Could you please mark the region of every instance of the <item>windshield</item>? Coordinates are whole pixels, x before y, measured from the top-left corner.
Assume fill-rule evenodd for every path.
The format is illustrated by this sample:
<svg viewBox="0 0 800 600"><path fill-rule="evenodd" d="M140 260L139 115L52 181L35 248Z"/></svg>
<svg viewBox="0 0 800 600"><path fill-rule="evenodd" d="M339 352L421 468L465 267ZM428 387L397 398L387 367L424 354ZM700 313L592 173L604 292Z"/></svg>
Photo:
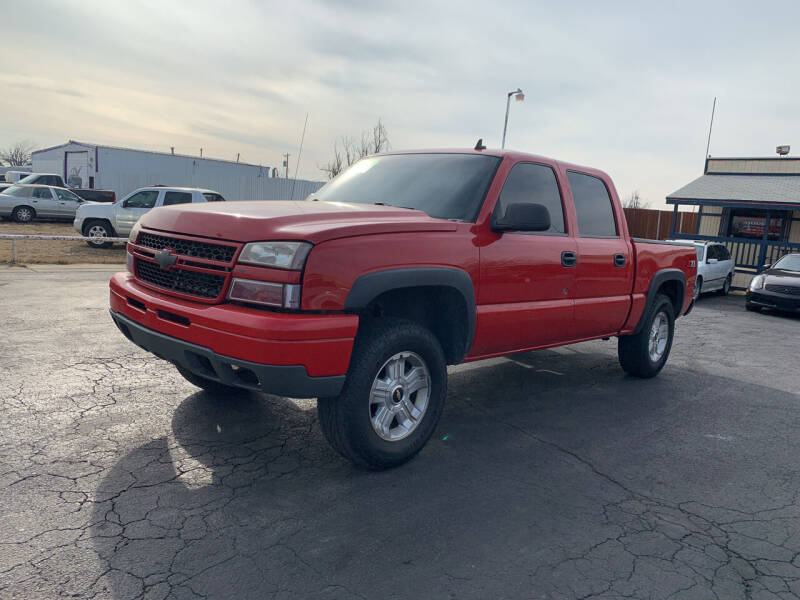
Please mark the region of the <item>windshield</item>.
<svg viewBox="0 0 800 600"><path fill-rule="evenodd" d="M435 218L474 222L501 158L492 156L472 154L399 154L368 157L357 162L309 197L313 200L367 204L379 204L420 210Z"/></svg>
<svg viewBox="0 0 800 600"><path fill-rule="evenodd" d="M33 175L28 175L20 179L19 179L18 183L23 184L31 184L35 183L39 176L35 174L31 174Z"/></svg>
<svg viewBox="0 0 800 600"><path fill-rule="evenodd" d="M773 268L777 269L781 269L791 271L800 271L800 255L796 254L791 255L786 255L776 262Z"/></svg>

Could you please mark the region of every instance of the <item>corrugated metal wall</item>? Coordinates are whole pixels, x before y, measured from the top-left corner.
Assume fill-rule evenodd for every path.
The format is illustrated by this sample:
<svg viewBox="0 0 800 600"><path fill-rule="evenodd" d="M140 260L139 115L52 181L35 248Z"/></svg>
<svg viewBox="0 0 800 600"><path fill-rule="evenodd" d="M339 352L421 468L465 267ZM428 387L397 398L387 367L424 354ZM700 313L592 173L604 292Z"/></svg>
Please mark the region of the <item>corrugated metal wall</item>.
<svg viewBox="0 0 800 600"><path fill-rule="evenodd" d="M84 179L84 185L88 185L88 176L94 177L94 188L113 190L119 199L140 187L155 185L198 187L211 189L220 193L228 200L264 200L303 199L322 186L324 182L301 180L270 178L270 167L188 156L165 154L119 148L87 145L73 142L66 145L38 152L33 155L34 172L56 173L64 176L65 154L69 152L88 151L89 172Z"/></svg>

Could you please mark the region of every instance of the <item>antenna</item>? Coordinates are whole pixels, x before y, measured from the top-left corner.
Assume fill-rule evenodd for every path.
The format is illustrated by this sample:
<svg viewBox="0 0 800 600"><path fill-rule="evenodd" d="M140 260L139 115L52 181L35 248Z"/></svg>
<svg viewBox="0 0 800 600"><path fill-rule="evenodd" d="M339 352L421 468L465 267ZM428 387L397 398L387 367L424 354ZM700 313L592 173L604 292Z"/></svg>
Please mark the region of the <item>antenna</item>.
<svg viewBox="0 0 800 600"><path fill-rule="evenodd" d="M300 160L308 121L309 114L307 113L305 120L304 126L299 149L298 156L296 163L295 175L292 184L291 192L290 196L290 200L293 200L293 194L295 186L297 179L297 174L299 167Z"/></svg>
<svg viewBox="0 0 800 600"><path fill-rule="evenodd" d="M706 154L706 158L710 157L709 156L709 152L711 135L712 132L715 109L717 99L718 98L714 97L714 101L712 107L712 112L709 130L707 145Z"/></svg>

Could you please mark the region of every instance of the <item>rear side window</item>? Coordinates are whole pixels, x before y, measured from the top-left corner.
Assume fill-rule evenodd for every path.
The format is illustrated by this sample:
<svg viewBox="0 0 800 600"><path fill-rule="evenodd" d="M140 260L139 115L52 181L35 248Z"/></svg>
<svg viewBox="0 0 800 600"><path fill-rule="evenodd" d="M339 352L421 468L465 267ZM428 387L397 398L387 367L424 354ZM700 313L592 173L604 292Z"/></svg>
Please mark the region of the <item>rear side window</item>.
<svg viewBox="0 0 800 600"><path fill-rule="evenodd" d="M33 197L40 199L48 199L48 200L52 199L52 195L49 188L35 188L33 191Z"/></svg>
<svg viewBox="0 0 800 600"><path fill-rule="evenodd" d="M573 198L578 222L579 235L583 237L618 237L618 233L608 190L602 180L596 177L577 172L569 171L567 175Z"/></svg>
<svg viewBox="0 0 800 600"><path fill-rule="evenodd" d="M60 178L56 176L43 176L39 182L44 184L49 185L60 186L61 182Z"/></svg>
<svg viewBox="0 0 800 600"><path fill-rule="evenodd" d="M34 188L19 185L15 185L7 189L4 193L18 197L25 198L31 198Z"/></svg>
<svg viewBox="0 0 800 600"><path fill-rule="evenodd" d="M165 195L163 203L164 206L187 203L192 203L192 194L185 192L175 192L167 191Z"/></svg>
<svg viewBox="0 0 800 600"><path fill-rule="evenodd" d="M531 163L519 163L513 167L504 184L496 205L495 212L496 217L502 217L510 204L519 203L532 203L544 205L549 211L551 223L550 229L546 233L565 234L563 208L560 193L554 172L550 167Z"/></svg>
<svg viewBox="0 0 800 600"><path fill-rule="evenodd" d="M720 245L719 248L719 259L722 260L730 260L731 258L730 254L726 246Z"/></svg>
<svg viewBox="0 0 800 600"><path fill-rule="evenodd" d="M217 202L224 201L224 199L221 195L217 194L208 193L204 193L203 195L206 201L209 202Z"/></svg>

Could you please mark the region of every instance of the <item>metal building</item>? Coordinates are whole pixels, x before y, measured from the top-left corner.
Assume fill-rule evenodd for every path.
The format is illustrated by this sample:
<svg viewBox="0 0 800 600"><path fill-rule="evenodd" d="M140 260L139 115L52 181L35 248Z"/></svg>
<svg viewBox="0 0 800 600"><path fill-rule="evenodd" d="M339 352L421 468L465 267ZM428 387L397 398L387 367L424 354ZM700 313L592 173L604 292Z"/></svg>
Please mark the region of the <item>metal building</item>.
<svg viewBox="0 0 800 600"><path fill-rule="evenodd" d="M208 188L219 192L228 200L261 200L302 199L322 186L324 182L275 178L270 177L271 169L266 166L170 153L165 153L91 144L71 140L67 143L32 152L33 172L61 174L69 186L113 190L119 198L140 187L155 185L179 186Z"/></svg>

